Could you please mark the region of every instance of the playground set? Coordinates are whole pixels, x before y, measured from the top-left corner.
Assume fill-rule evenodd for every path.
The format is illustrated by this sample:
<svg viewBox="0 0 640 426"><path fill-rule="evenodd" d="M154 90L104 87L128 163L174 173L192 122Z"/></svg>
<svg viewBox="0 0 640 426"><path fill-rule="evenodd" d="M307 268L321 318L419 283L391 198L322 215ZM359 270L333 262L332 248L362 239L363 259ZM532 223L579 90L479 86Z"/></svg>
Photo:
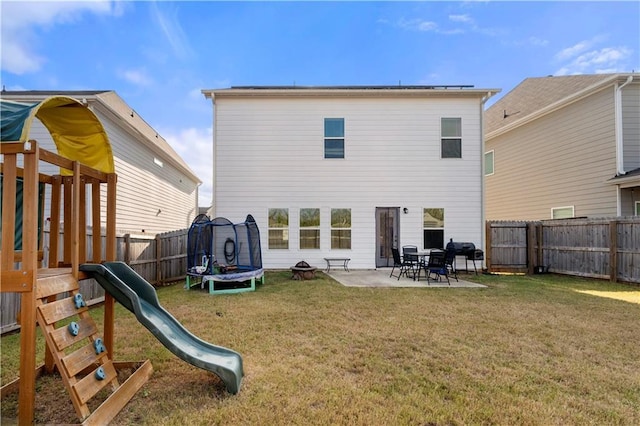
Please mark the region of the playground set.
<svg viewBox="0 0 640 426"><path fill-rule="evenodd" d="M1 291L20 293L20 378L2 387L1 397L18 391L18 424L33 424L35 411L36 380L43 374L59 374L82 424L108 424L151 377L153 369L149 360L130 362L114 362L114 306L116 301L135 314L136 318L159 339L161 343L179 357L195 366L212 372L220 377L230 393L238 393L243 375L242 358L238 353L203 341L190 333L160 305L154 288L124 263L116 262L116 176L110 143L102 124L91 110L74 98L55 96L38 103L28 104L2 100L0 151L2 155L1 172L2 206ZM99 331L80 292L79 281L94 278L105 290L103 331ZM49 131L56 145L57 153L42 148L37 141L28 139L31 125L36 117ZM42 216L46 197L50 200L50 232L48 262L44 264ZM41 328L45 341L45 360L42 366L36 367L36 325ZM60 175L47 175L40 170L42 162L59 167ZM133 371L121 383L117 373L122 370ZM87 235L87 215L92 219L92 236Z"/></svg>
<svg viewBox="0 0 640 426"><path fill-rule="evenodd" d="M188 232L187 265L186 290L199 285L203 288L207 282L209 294L236 293L255 290L256 278L264 285L264 272L262 264L259 229L253 217L248 214L244 222L235 224L226 218L218 217L212 220L206 214L200 214L193 221Z"/></svg>

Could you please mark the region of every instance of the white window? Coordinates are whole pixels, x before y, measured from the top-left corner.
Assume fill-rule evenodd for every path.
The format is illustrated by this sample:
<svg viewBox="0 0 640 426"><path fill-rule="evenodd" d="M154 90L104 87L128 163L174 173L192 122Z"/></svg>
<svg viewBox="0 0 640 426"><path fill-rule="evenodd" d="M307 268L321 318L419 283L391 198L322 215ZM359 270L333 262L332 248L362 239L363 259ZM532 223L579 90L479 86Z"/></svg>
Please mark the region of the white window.
<svg viewBox="0 0 640 426"><path fill-rule="evenodd" d="M345 158L345 148L344 144L345 140L344 131L345 130L344 123L344 118L324 118L324 158L328 159L339 158Z"/></svg>
<svg viewBox="0 0 640 426"><path fill-rule="evenodd" d="M269 249L289 249L289 218L288 209L284 208L269 208L268 229L268 243Z"/></svg>
<svg viewBox="0 0 640 426"><path fill-rule="evenodd" d="M493 175L494 171L494 151L492 150L487 152L486 152L484 157L485 165L485 176Z"/></svg>
<svg viewBox="0 0 640 426"><path fill-rule="evenodd" d="M351 249L351 209L345 208L339 208L335 209L331 209L331 249Z"/></svg>
<svg viewBox="0 0 640 426"><path fill-rule="evenodd" d="M300 249L320 249L320 208L300 208Z"/></svg>
<svg viewBox="0 0 640 426"><path fill-rule="evenodd" d="M441 158L462 158L462 143L461 118L443 118L441 120Z"/></svg>
<svg viewBox="0 0 640 426"><path fill-rule="evenodd" d="M423 249L437 248L441 249L444 248L444 208L423 208Z"/></svg>
<svg viewBox="0 0 640 426"><path fill-rule="evenodd" d="M566 206L564 207L560 207L552 208L551 211L551 218L554 219L562 219L571 218L575 217L574 210L574 206Z"/></svg>
<svg viewBox="0 0 640 426"><path fill-rule="evenodd" d="M636 216L640 216L640 201L636 201L635 204L635 214Z"/></svg>

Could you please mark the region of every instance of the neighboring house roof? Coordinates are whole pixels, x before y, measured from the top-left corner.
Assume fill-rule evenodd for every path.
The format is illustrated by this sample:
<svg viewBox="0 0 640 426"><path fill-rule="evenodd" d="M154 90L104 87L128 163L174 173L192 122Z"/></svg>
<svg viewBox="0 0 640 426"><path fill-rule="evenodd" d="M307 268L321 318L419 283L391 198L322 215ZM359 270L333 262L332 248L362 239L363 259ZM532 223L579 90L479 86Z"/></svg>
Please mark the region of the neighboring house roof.
<svg viewBox="0 0 640 426"><path fill-rule="evenodd" d="M640 168L638 168L628 172L624 174L619 174L609 180L609 182L613 184L622 185L622 187L629 186L636 186L640 185Z"/></svg>
<svg viewBox="0 0 640 426"><path fill-rule="evenodd" d="M631 75L638 79L639 74L605 74L537 77L525 79L516 87L500 99L486 111L484 124L486 139L491 138L527 122L536 117L556 109L618 82L622 83Z"/></svg>
<svg viewBox="0 0 640 426"><path fill-rule="evenodd" d="M81 99L89 104L100 106L102 111L113 116L115 121L134 132L139 134L148 147L159 155L163 160L173 164L179 170L197 183L203 183L186 163L165 140L114 91L110 90L64 91L49 91L34 90L30 91L1 91L0 96L18 97L22 100L31 100L36 102L51 96L60 95Z"/></svg>

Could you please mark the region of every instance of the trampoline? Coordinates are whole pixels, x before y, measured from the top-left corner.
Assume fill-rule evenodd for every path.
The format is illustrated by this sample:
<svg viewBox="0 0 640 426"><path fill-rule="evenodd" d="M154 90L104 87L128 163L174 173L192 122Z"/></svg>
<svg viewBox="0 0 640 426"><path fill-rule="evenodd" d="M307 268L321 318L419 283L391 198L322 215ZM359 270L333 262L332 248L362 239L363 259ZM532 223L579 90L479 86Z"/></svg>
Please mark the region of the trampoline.
<svg viewBox="0 0 640 426"><path fill-rule="evenodd" d="M186 290L198 286L202 288L208 285L209 294L236 293L255 290L256 279L264 284L264 270L262 264L259 229L253 217L248 214L244 222L234 223L225 218L219 217L211 220L207 215L201 214L196 217L192 223L188 233L187 267Z"/></svg>

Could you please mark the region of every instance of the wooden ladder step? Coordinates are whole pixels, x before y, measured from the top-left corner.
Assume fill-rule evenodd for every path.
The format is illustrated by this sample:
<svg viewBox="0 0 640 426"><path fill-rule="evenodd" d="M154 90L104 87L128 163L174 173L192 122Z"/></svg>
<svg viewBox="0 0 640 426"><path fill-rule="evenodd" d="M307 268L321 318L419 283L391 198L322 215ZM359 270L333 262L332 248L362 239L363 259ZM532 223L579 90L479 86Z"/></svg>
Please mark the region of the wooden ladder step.
<svg viewBox="0 0 640 426"><path fill-rule="evenodd" d="M73 377L82 371L95 364L102 364L107 354L106 352L101 352L100 354L96 354L93 342L92 342L62 358L61 362L64 367L68 377Z"/></svg>
<svg viewBox="0 0 640 426"><path fill-rule="evenodd" d="M73 336L68 330L66 326L55 329L50 331L50 335L57 351L61 351L74 344L97 333L97 328L94 321L90 316L79 320L77 322L79 326L79 331L77 336Z"/></svg>
<svg viewBox="0 0 640 426"><path fill-rule="evenodd" d="M111 360L101 366L103 369L105 376L104 380L98 380L96 377L97 368L73 385L72 386L73 391L80 402L84 404L94 396L101 390L115 380L117 380L117 373Z"/></svg>
<svg viewBox="0 0 640 426"><path fill-rule="evenodd" d="M79 289L79 284L78 282L71 273L69 269L43 269L38 271L38 277L35 292L36 299L42 299L59 294Z"/></svg>

